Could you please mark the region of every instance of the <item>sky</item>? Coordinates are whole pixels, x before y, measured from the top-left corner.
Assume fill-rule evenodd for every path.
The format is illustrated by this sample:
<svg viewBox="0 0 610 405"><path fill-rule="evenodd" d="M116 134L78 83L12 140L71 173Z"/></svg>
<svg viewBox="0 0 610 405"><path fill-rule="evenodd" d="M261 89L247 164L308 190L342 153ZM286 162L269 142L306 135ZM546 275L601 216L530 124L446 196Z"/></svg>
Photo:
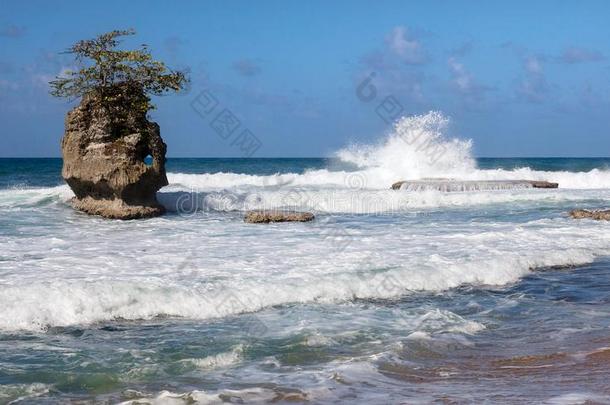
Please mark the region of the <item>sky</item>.
<svg viewBox="0 0 610 405"><path fill-rule="evenodd" d="M108 2L0 0L0 157L59 157L65 114L76 102L51 98L47 82L75 65L69 54L61 53L79 39L88 39L110 30L134 28L138 34L123 41L125 50L146 43L155 57L175 69L187 70L192 80L188 89L180 93L154 98L157 109L149 115L159 123L170 157L325 157L348 145L378 143L390 130L394 117L440 111L452 120L447 136L472 139L477 157L610 156L610 2L602 1L234 1L112 1ZM217 131L213 120L222 115L230 115L238 125L228 134ZM258 145L255 149L243 147L243 134Z"/></svg>

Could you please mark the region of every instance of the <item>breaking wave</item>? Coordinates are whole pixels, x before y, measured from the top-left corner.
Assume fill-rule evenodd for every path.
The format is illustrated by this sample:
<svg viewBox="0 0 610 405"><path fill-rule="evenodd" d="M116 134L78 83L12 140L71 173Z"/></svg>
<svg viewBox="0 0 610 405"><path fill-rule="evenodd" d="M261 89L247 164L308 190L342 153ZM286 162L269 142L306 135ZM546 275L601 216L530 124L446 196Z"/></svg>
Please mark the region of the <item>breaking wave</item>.
<svg viewBox="0 0 610 405"><path fill-rule="evenodd" d="M401 119L387 137L372 145L351 146L336 153L344 170L322 169L262 176L236 173L168 174L170 185L157 194L161 203L183 217L170 216L133 225L108 221L80 221L71 217L53 227L52 233L40 238L40 231L56 213L73 195L68 187L0 189L0 213L14 216L10 236L0 235L4 250L0 253L1 307L0 330L43 330L48 327L86 324L115 319L147 319L162 316L209 319L256 311L272 306L294 303L340 302L354 299L397 299L414 291L441 291L463 285L502 285L516 281L534 268L587 263L609 253L610 241L607 223L580 223L564 217L568 207L601 204L610 198L610 172L599 168L587 172L539 171L526 167L510 170L477 168L470 141L447 138L449 119L435 112ZM504 204L482 221L473 220L482 210L463 210L450 217L402 218L391 223L362 220L347 227L352 218L340 217L340 225L324 222L324 215L312 224L288 224L281 233L273 226L255 228L224 212L264 208L306 208L323 214L344 213L362 214L417 211L426 208L477 206L483 204ZM418 180L424 183L430 178L449 178L466 182L472 191L440 192L433 190L389 190L392 183L401 180ZM495 180L543 180L560 183L559 190L534 190L527 188L484 190L472 183ZM237 351L220 358L197 359L198 367L224 366L240 360ZM194 268L184 269L180 265L189 252L203 252ZM198 221L188 217L207 210L215 214ZM541 218L534 209L542 206L547 210ZM527 213L513 219L516 210Z"/></svg>
<svg viewBox="0 0 610 405"><path fill-rule="evenodd" d="M395 182L402 180L418 180L434 178L444 178L468 181L523 180L549 181L559 183L561 188L572 189L610 189L610 171L597 169L586 172L552 171L538 171L528 167L517 168L513 170L497 169L483 170L478 168L472 152L472 144L471 140L450 139L447 135L450 120L437 111L423 115L403 118L396 123L393 130L377 143L369 145L353 145L337 152L336 156L341 162L358 169L333 171L324 169L318 170L309 170L302 174L290 173L261 176L234 173L194 174L170 173L170 183L177 187L206 190L257 187L313 187L367 189L374 190L387 189Z"/></svg>
<svg viewBox="0 0 610 405"><path fill-rule="evenodd" d="M257 175L225 172L193 174L183 173L167 173L170 185L159 192L159 198L169 211L200 210L235 211L264 208L305 208L321 212L364 213L407 210L417 208L457 206L518 201L583 201L606 197L610 186L610 170L598 168L585 172L555 171L541 171L528 167L521 167L510 170L502 169L478 169L472 153L472 142L448 137L449 119L437 111L428 114L401 118L390 133L378 142L370 145L353 145L337 152L336 156L345 170L311 169L301 173L279 173L271 175ZM0 208L27 208L68 201L73 195L67 186L49 188L0 190ZM517 183L513 186L508 183L502 186L489 186L489 182L520 180L546 181L559 183L560 190L551 192L526 190ZM428 187L425 181L438 178L465 182L469 185L455 190L471 192L454 194L434 193L434 182ZM400 180L416 180L420 186L407 192L389 192L390 185Z"/></svg>
<svg viewBox="0 0 610 405"><path fill-rule="evenodd" d="M536 268L589 263L597 257L606 253L610 243L609 238L585 239L577 235L570 238L571 248L565 248L567 234L556 244L546 243L552 234L532 230L527 233L517 232L509 238L501 233L486 236L497 246L508 245L493 253L478 257L475 251L463 253L462 257L415 255L407 262L401 265L378 258L361 260L355 252L325 252L337 256L330 264L335 271L326 275L316 274L315 269L292 269L286 277L281 277L262 268L251 270L260 273L260 278L245 281L238 278L220 283L201 278L206 269L196 269L179 282L169 282L162 272L155 272L160 277L150 277L147 271L127 280L85 279L37 281L32 280L26 284L3 286L0 302L5 314L0 320L0 330L26 330L43 331L50 327L86 324L120 319L133 320L151 319L157 317L182 317L192 319L211 319L258 311L273 306L297 303L334 303L360 299L395 299L416 291L439 292L466 284L482 286L503 285L516 281ZM591 236L599 233L601 229L590 229ZM525 245L539 245L528 251ZM473 235L472 241L483 238ZM167 271L177 272L174 266ZM222 363L228 359L215 359ZM176 261L181 256L177 251Z"/></svg>

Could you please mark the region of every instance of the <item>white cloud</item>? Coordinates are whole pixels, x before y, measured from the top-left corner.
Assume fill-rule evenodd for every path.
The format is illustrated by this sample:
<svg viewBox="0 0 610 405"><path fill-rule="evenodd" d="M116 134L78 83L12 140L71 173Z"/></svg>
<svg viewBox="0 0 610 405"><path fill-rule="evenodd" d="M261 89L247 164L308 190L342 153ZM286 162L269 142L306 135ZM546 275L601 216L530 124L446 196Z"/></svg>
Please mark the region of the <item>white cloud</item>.
<svg viewBox="0 0 610 405"><path fill-rule="evenodd" d="M68 72L77 70L77 68L73 66L61 66L57 74L53 74L45 72L32 72L30 75L30 81L34 87L45 89L49 89L49 82L56 79L57 77L66 78Z"/></svg>
<svg viewBox="0 0 610 405"><path fill-rule="evenodd" d="M452 81L460 92L468 92L472 89L473 83L472 75L466 71L463 64L459 62L452 56L448 61L448 65L451 72L452 77Z"/></svg>
<svg viewBox="0 0 610 405"><path fill-rule="evenodd" d="M391 51L396 55L404 62L408 64L421 64L426 62L426 56L421 44L418 40L411 37L407 28L403 26L398 26L393 28L389 35L386 38L386 43Z"/></svg>
<svg viewBox="0 0 610 405"><path fill-rule="evenodd" d="M387 96L393 96L412 106L425 102L424 82L429 78L421 65L428 62L427 54L419 40L413 37L408 29L403 26L396 26L389 31L385 37L385 41L379 47L364 55L360 60L360 66L354 77L356 86L360 85L365 78L374 73L375 77L373 83L378 93L379 101Z"/></svg>
<svg viewBox="0 0 610 405"><path fill-rule="evenodd" d="M477 99L481 99L486 91L492 90L489 87L479 84L471 73L465 68L464 64L460 62L454 57L450 57L447 61L451 76L451 83L456 91L461 94Z"/></svg>
<svg viewBox="0 0 610 405"><path fill-rule="evenodd" d="M549 85L546 78L543 67L543 57L539 56L529 55L524 60L523 65L524 73L517 88L517 95L524 100L532 102L543 102L549 90Z"/></svg>

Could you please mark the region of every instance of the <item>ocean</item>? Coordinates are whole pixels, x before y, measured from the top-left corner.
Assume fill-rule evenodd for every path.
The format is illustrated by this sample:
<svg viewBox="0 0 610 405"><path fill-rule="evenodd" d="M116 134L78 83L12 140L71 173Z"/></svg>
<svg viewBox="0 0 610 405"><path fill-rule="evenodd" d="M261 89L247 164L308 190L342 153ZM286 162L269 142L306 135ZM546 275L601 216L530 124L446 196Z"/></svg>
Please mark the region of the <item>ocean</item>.
<svg viewBox="0 0 610 405"><path fill-rule="evenodd" d="M296 403L365 403L369 404L428 403L610 403L608 371L610 356L610 223L571 219L567 213L574 208L609 208L610 158L473 158L471 142L444 138L442 121L407 121L376 144L348 146L331 158L168 159L168 185L157 196L169 212L161 218L119 222L85 215L70 208L71 190L61 181L61 159L0 159L0 403ZM455 192L390 190L394 181L445 178L469 181L512 180L542 180L560 183L558 189L522 188ZM317 215L311 223L244 224L244 210L268 208L307 210Z"/></svg>

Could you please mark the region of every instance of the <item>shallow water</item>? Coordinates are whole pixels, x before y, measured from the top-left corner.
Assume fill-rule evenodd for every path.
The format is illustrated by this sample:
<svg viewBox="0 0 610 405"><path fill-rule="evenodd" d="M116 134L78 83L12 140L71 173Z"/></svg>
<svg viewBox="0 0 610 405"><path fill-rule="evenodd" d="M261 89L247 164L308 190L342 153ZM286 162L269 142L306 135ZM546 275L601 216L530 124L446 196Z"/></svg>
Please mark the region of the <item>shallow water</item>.
<svg viewBox="0 0 610 405"><path fill-rule="evenodd" d="M513 284L499 288L462 287L439 294L416 292L397 300L356 300L332 304L317 303L285 305L207 322L159 317L146 321L113 320L73 326L48 328L45 332L5 332L0 335L2 396L6 399L34 395L42 403L81 399L117 402L138 398L197 398L203 402L232 397L235 401L306 400L316 403L355 401L382 403L449 401L468 402L560 402L561 397L579 396L605 404L610 398L607 375L610 350L608 302L610 266L608 262L602 262L578 268L536 271Z"/></svg>
<svg viewBox="0 0 610 405"><path fill-rule="evenodd" d="M391 138L383 145L341 151L336 159L169 159L168 166L170 184L157 195L170 212L164 217L138 221L110 221L74 212L68 204L72 194L60 179L61 160L0 160L0 403L62 403L73 401L180 403L259 402L296 403L499 403L610 403L607 367L610 355L610 223L573 220L566 215L571 208L605 208L610 195L610 159L471 159L466 145L447 142L448 153L433 164L404 144L403 154L420 161L393 161L396 145ZM454 192L388 190L393 181L446 176L463 180L547 180L561 183L558 190L519 189ZM291 208L313 210L317 219L311 223L256 225L243 223L243 211L252 208Z"/></svg>

